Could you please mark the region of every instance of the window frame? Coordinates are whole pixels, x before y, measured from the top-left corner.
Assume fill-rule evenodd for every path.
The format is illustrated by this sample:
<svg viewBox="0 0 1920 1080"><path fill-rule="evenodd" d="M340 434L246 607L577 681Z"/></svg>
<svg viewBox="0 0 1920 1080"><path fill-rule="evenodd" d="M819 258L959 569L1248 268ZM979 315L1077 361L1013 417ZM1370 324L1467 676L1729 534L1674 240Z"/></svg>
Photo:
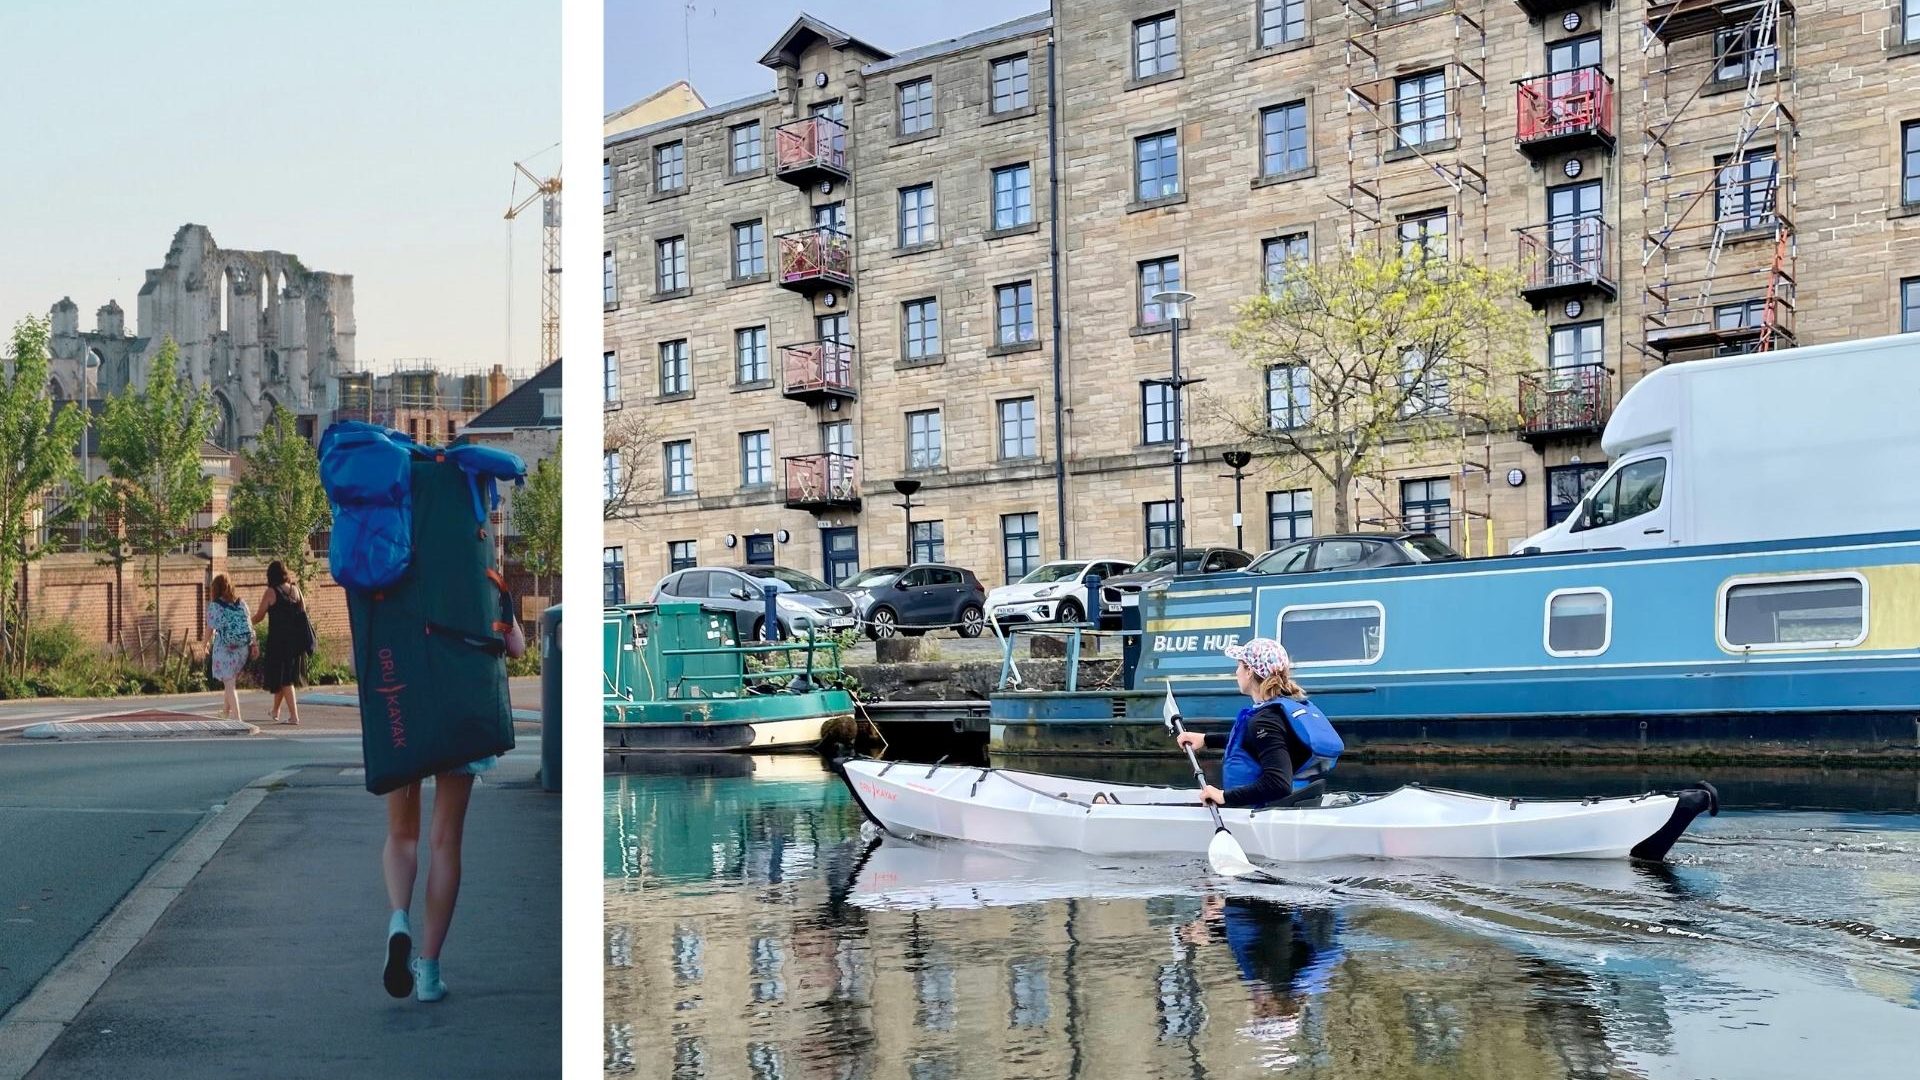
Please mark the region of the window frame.
<svg viewBox="0 0 1920 1080"><path fill-rule="evenodd" d="M935 80L931 74L895 83L895 137L901 139L930 136L938 132ZM916 111L911 114L913 120L922 126L908 129L909 115L908 108L910 103L916 106ZM924 110L917 109L923 104Z"/></svg>
<svg viewBox="0 0 1920 1080"><path fill-rule="evenodd" d="M1920 276L1899 279L1897 302L1900 333L1920 332ZM1908 314L1912 315L1911 325L1908 321Z"/></svg>
<svg viewBox="0 0 1920 1080"><path fill-rule="evenodd" d="M656 257L656 295L663 295L691 289L690 267L690 248L685 234L681 233L655 239ZM674 272L670 279L665 272L670 266Z"/></svg>
<svg viewBox="0 0 1920 1080"><path fill-rule="evenodd" d="M1409 247L1418 247L1424 260L1445 260L1450 258L1451 249L1450 240L1451 215L1445 207L1406 212L1395 219L1396 235L1400 248L1400 258L1410 258ZM1443 250L1437 255L1431 250L1436 236ZM1416 228L1415 236L1410 240L1406 232L1409 226ZM1436 221L1440 226L1437 232L1431 226Z"/></svg>
<svg viewBox="0 0 1920 1080"><path fill-rule="evenodd" d="M669 568L669 573L676 573L682 570L698 567L697 539L690 540L667 540ZM682 564L682 555L676 550L685 547L685 560Z"/></svg>
<svg viewBox="0 0 1920 1080"><path fill-rule="evenodd" d="M1032 183L1032 167L1030 162L1020 162L992 168L989 176L990 216L990 232L1000 232L1027 227L1035 222ZM1007 193L1009 202L1008 211L1014 215L1014 220L1002 222L1001 191L1002 176L1009 178ZM1024 190L1026 197L1023 203L1019 202L1017 196Z"/></svg>
<svg viewBox="0 0 1920 1080"><path fill-rule="evenodd" d="M905 468L910 472L926 472L939 470L945 466L944 447L944 420L941 408L918 409L905 412L906 430L906 457ZM920 434L923 443L922 454L932 451L934 455L933 459L918 465L914 464L916 434L914 428L915 420L932 417L932 424L923 424Z"/></svg>
<svg viewBox="0 0 1920 1080"><path fill-rule="evenodd" d="M1361 600L1289 605L1284 607L1277 615L1274 626L1276 638L1284 644L1284 626L1287 615L1295 611L1371 608L1379 614L1378 651L1369 659L1347 660L1300 660L1297 665L1302 669L1313 668L1352 667L1372 666L1379 663L1385 654L1388 627L1387 614L1381 601Z"/></svg>
<svg viewBox="0 0 1920 1080"><path fill-rule="evenodd" d="M994 288L994 346L998 348L1012 348L1036 344L1040 341L1037 318L1037 292L1031 278L996 284ZM1008 336L1008 325L1002 318L1010 308L1004 299L1007 293L1012 293L1012 337ZM1026 316L1024 324L1021 317L1024 311ZM1023 327L1027 336L1022 336Z"/></svg>
<svg viewBox="0 0 1920 1080"><path fill-rule="evenodd" d="M1735 575L1724 580L1716 591L1715 632L1716 641L1721 650L1733 655L1742 655L1752 652L1807 652L1856 648L1865 642L1870 634L1872 622L1871 586L1864 574L1858 571L1828 571L1809 573ZM1860 633L1852 639L1803 642L1777 642L1735 646L1727 637L1728 601L1734 589L1746 585L1810 584L1822 581L1852 581L1860 586Z"/></svg>
<svg viewBox="0 0 1920 1080"><path fill-rule="evenodd" d="M897 188L896 209L896 247L901 250L919 247L939 242L939 225L934 183L930 181ZM910 196L914 198L915 229L919 239L908 240L908 201Z"/></svg>
<svg viewBox="0 0 1920 1080"><path fill-rule="evenodd" d="M769 272L766 223L763 217L731 223L729 233L730 243L729 273L732 281L748 281L767 276ZM743 233L745 234L746 262L743 267L742 254Z"/></svg>
<svg viewBox="0 0 1920 1080"><path fill-rule="evenodd" d="M913 521L909 537L909 564L922 563L944 563L945 559L944 519L926 519ZM923 550L928 557L920 557Z"/></svg>
<svg viewBox="0 0 1920 1080"><path fill-rule="evenodd" d="M1398 76L1394 78L1393 151L1410 151L1444 142L1453 137L1448 99L1447 70L1443 67ZM1438 98L1438 115L1428 115L1428 104ZM1439 125L1439 134L1430 137L1427 131L1436 121ZM1417 112L1413 119L1407 119L1404 114L1410 104ZM1417 128L1417 138L1410 140L1405 136L1409 128ZM1438 79L1439 92L1428 88L1429 81ZM1418 92L1410 96L1402 92L1411 87Z"/></svg>
<svg viewBox="0 0 1920 1080"><path fill-rule="evenodd" d="M938 296L924 296L901 301L902 357L910 361L930 361L943 355L940 305ZM922 316L916 319L921 330L919 352L914 352L916 314ZM931 309L931 318L926 318L923 312L916 309Z"/></svg>
<svg viewBox="0 0 1920 1080"><path fill-rule="evenodd" d="M995 399L998 459L1002 461L1024 461L1039 458L1038 415L1037 396L1029 394L1018 397ZM1009 453L1008 429L1009 419L1007 412L1009 405L1017 410L1011 421L1016 427L1016 453Z"/></svg>
<svg viewBox="0 0 1920 1080"><path fill-rule="evenodd" d="M1906 208L1920 208L1920 119L1902 121L1897 155L1900 161L1900 204ZM1911 0L1915 6L1913 20L1920 21L1920 0Z"/></svg>
<svg viewBox="0 0 1920 1080"><path fill-rule="evenodd" d="M1260 159L1258 180L1275 180L1304 175L1314 168L1313 151L1313 133L1307 99L1301 98L1264 107L1258 111L1258 140ZM1301 160L1300 165L1289 167L1285 164L1294 156L1295 148L1285 145L1285 137L1295 130L1292 120L1296 111L1300 141L1297 151ZM1276 169L1269 167L1270 158L1269 141L1276 134L1284 141L1279 155L1283 167ZM1281 117L1282 123L1277 133L1268 131L1271 117Z"/></svg>
<svg viewBox="0 0 1920 1080"><path fill-rule="evenodd" d="M1286 277L1284 270L1295 261L1311 262L1313 258L1312 230L1301 230L1271 236L1261 239L1261 287L1269 297L1274 296L1285 287ZM1278 280L1274 279L1272 271L1276 267L1271 254L1277 249L1283 254L1277 266L1283 271ZM1300 241L1305 247L1305 252L1297 256L1290 253L1295 241Z"/></svg>
<svg viewBox="0 0 1920 1080"><path fill-rule="evenodd" d="M694 443L692 439L667 440L663 445L663 493L669 497L689 496L696 494L698 489L695 470ZM684 448L684 471L685 487L675 488L675 452L676 448Z"/></svg>
<svg viewBox="0 0 1920 1080"><path fill-rule="evenodd" d="M690 338L678 338L658 342L656 353L659 375L660 396L664 398L690 394L694 391L691 363ZM679 376L674 382L685 384L677 389L668 389L669 367L668 349L678 345L678 355L672 360Z"/></svg>
<svg viewBox="0 0 1920 1080"><path fill-rule="evenodd" d="M1733 153L1713 155L1713 220L1717 228L1726 233L1756 233L1773 231L1779 224L1780 159L1777 146L1747 147L1744 158L1736 164ZM1740 175L1732 182L1738 185L1739 192L1732 216L1728 214L1730 198L1726 176L1736 168ZM1753 167L1761 161L1769 163L1764 185L1758 184ZM1757 185L1765 191L1763 208L1756 213L1754 191ZM1728 224L1737 219L1738 225Z"/></svg>
<svg viewBox="0 0 1920 1080"><path fill-rule="evenodd" d="M1548 326L1547 370L1550 377L1555 373L1569 371L1588 366L1605 366L1605 317ZM1571 336L1574 342L1572 363L1560 364L1555 363L1557 341L1563 334ZM1587 331L1592 331L1597 343L1596 358L1592 360L1581 359L1584 355L1580 345L1580 336Z"/></svg>
<svg viewBox="0 0 1920 1080"><path fill-rule="evenodd" d="M1184 194L1184 180L1180 128L1176 126L1141 134L1133 138L1133 202L1137 204L1172 198ZM1150 142L1156 147L1154 158L1156 172L1155 181L1161 190L1151 194L1146 193L1145 186L1147 182L1145 175L1146 149ZM1172 164L1172 189L1166 190L1166 173L1160 170L1170 156ZM1170 145L1171 153L1166 152Z"/></svg>
<svg viewBox="0 0 1920 1080"><path fill-rule="evenodd" d="M1000 514L1000 535L1002 550L1003 573L1009 583L1017 581L1043 562L1043 554L1040 549L1041 531L1040 515L1037 510ZM1021 557L1024 567L1018 575L1014 574L1011 544L1017 539L1022 543L1023 551ZM1023 531L1028 527L1027 519L1031 519L1031 531L1012 533L1008 528L1010 519L1018 519Z"/></svg>
<svg viewBox="0 0 1920 1080"><path fill-rule="evenodd" d="M763 170L765 165L764 142L764 127L758 118L729 126L728 145L729 175L742 176L755 174ZM743 133L751 133L751 162L745 165L741 163L741 137Z"/></svg>
<svg viewBox="0 0 1920 1080"><path fill-rule="evenodd" d="M999 116L1013 113L1032 107L1031 76L1031 53L1019 53L990 59L988 63L988 111L990 116ZM1008 87L1006 94L1009 103L1004 106L1000 104L1000 71L1003 64L1010 70L1006 80ZM1026 85L1018 89L1013 86L1016 79L1024 81ZM1016 73L1011 69L1016 63L1022 66ZM1026 100L1015 101L1018 96Z"/></svg>
<svg viewBox="0 0 1920 1080"><path fill-rule="evenodd" d="M623 403L622 395L623 389L617 350L603 350L603 409L618 409Z"/></svg>
<svg viewBox="0 0 1920 1080"><path fill-rule="evenodd" d="M1610 647L1614 608L1614 599L1609 589L1595 585L1556 588L1550 591L1543 604L1543 621L1542 640L1543 650L1550 656L1561 658L1589 657L1603 655ZM1605 600L1603 632L1600 647L1592 650L1556 650L1551 643L1551 635L1554 600L1563 595L1597 594Z"/></svg>
<svg viewBox="0 0 1920 1080"><path fill-rule="evenodd" d="M689 186L685 140L679 139L652 146L652 176L655 194L661 196L685 192ZM670 172L667 168L670 153L677 168ZM677 176L677 183L669 185L664 182L671 175Z"/></svg>
<svg viewBox="0 0 1920 1080"><path fill-rule="evenodd" d="M1172 499L1160 500L1150 500L1142 503L1144 551L1149 552L1174 549L1173 534L1176 524L1185 525L1177 519L1174 508L1175 504ZM1156 543L1154 537L1158 529L1166 542ZM1154 516L1156 511L1162 511L1166 516L1157 522ZM1176 559L1176 564L1182 560Z"/></svg>
<svg viewBox="0 0 1920 1080"><path fill-rule="evenodd" d="M1310 0L1256 0L1254 11L1255 49L1278 49L1306 42L1311 37L1312 17ZM1269 14L1278 14L1277 34L1272 39L1268 37ZM1299 33L1289 37L1286 30L1294 25L1293 10L1297 8Z"/></svg>
<svg viewBox="0 0 1920 1080"><path fill-rule="evenodd" d="M1163 303L1151 300L1147 288L1146 278L1148 268L1153 267L1158 277L1154 292L1184 291L1184 271L1180 255L1168 255L1136 261L1136 312L1137 326L1141 328L1152 328L1171 327L1171 320L1167 318ZM1165 269L1169 263L1176 268L1177 276L1171 288L1168 287ZM1159 318L1152 321L1146 320L1146 311L1149 306L1158 309Z"/></svg>
<svg viewBox="0 0 1920 1080"><path fill-rule="evenodd" d="M767 324L734 328L735 361L735 380L737 385L756 385L773 381L773 370L771 361L770 338ZM747 378L748 372L742 362L744 355L742 347L744 335L756 335L750 342L756 354L754 371L758 373L754 378Z"/></svg>
<svg viewBox="0 0 1920 1080"><path fill-rule="evenodd" d="M625 545L603 545L603 603L617 606L627 604ZM618 594L614 599L608 599L609 590Z"/></svg>
<svg viewBox="0 0 1920 1080"><path fill-rule="evenodd" d="M744 489L760 490L773 487L774 471L773 467L774 457L771 429L756 429L738 433L737 442L740 464L740 486ZM765 479L753 479L758 470L764 470ZM750 446L750 440L761 440L757 448Z"/></svg>
<svg viewBox="0 0 1920 1080"><path fill-rule="evenodd" d="M611 248L603 251L603 305L610 308L618 304L618 286L615 253Z"/></svg>
<svg viewBox="0 0 1920 1080"><path fill-rule="evenodd" d="M1136 84L1150 79L1169 78L1182 71L1179 17L1177 8L1132 20L1129 40L1130 46L1129 63L1130 81ZM1149 40L1153 46L1152 71L1143 71L1141 48ZM1141 31L1152 29L1152 39L1144 39ZM1169 42L1170 46L1162 49L1162 44Z"/></svg>
<svg viewBox="0 0 1920 1080"><path fill-rule="evenodd" d="M1266 367L1263 372L1268 431L1294 431L1307 426L1312 417L1311 385L1312 381L1310 366L1302 364L1273 364ZM1275 424L1274 396L1277 389L1283 389L1285 396L1284 414L1290 422ZM1289 372L1284 388L1275 387L1275 375L1282 371Z"/></svg>
<svg viewBox="0 0 1920 1080"><path fill-rule="evenodd" d="M1141 394L1141 445L1145 447L1173 446L1175 442L1173 410L1174 400L1173 390L1168 381L1147 379L1140 382ZM1156 407L1160 410L1162 417L1158 424L1166 431L1166 438L1156 440L1152 437L1154 428L1153 411ZM1158 402L1153 399L1156 392L1161 396Z"/></svg>
<svg viewBox="0 0 1920 1080"><path fill-rule="evenodd" d="M1314 520L1313 491L1310 487L1266 492L1266 502L1269 548L1275 550L1314 538ZM1283 540L1277 536L1274 528L1276 520L1283 518L1288 521L1290 530L1304 515L1307 533L1287 537ZM1275 512L1275 499L1280 496L1288 496L1288 509L1283 515ZM1307 504L1304 511L1300 508L1300 498L1304 494Z"/></svg>

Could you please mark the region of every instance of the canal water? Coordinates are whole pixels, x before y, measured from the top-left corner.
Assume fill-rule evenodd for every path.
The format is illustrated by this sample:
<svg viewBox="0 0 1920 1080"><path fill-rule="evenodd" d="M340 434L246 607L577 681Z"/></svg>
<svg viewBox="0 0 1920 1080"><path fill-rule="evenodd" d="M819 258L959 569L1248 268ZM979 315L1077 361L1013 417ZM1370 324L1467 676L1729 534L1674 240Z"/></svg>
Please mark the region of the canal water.
<svg viewBox="0 0 1920 1080"><path fill-rule="evenodd" d="M1902 1077L1920 1076L1920 773L1711 770L1728 808L1695 824L1663 869L1587 862L1369 863L1289 867L1287 886L1231 884L1209 875L1203 861L1141 863L874 839L840 782L811 756L656 757L611 766L606 781L606 1073L654 1080L910 1080L1303 1077L1533 1079ZM1691 771L1341 766L1348 789L1381 790L1407 780L1526 796L1631 793L1695 778ZM1048 769L1177 784L1179 763L1075 760Z"/></svg>

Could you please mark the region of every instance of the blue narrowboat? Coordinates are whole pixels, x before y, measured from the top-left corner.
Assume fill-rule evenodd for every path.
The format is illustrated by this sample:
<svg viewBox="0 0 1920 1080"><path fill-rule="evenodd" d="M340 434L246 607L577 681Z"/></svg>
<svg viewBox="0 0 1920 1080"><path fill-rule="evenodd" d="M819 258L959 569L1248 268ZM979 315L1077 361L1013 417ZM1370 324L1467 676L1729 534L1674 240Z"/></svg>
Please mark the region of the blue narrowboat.
<svg viewBox="0 0 1920 1080"><path fill-rule="evenodd" d="M1254 636L1278 637L1295 660L1297 677L1353 746L1386 754L1654 752L1802 760L1920 756L1920 530L1822 538L1517 556L1322 574L1227 574L1175 581L1142 598L1139 650L1122 692L1002 692L992 699L992 750L1004 754L1062 752L1166 752L1169 741L1158 725L1158 698L1170 685L1187 717L1223 727L1243 704L1222 648Z"/></svg>

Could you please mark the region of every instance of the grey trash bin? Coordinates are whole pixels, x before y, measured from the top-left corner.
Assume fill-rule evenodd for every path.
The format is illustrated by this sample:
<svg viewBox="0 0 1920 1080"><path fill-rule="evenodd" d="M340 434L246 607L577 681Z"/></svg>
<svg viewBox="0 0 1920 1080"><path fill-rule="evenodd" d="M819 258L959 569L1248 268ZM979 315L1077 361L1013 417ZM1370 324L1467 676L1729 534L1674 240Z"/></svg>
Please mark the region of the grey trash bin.
<svg viewBox="0 0 1920 1080"><path fill-rule="evenodd" d="M546 608L540 619L541 672L541 780L544 790L555 793L560 790L561 768L561 728L562 720L561 699L561 605Z"/></svg>

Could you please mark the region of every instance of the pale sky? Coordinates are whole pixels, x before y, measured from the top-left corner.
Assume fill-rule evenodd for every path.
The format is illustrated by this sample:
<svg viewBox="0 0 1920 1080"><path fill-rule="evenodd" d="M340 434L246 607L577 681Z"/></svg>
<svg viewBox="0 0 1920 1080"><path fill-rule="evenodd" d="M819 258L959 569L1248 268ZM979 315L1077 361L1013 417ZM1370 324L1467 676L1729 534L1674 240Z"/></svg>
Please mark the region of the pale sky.
<svg viewBox="0 0 1920 1080"><path fill-rule="evenodd" d="M685 77L711 106L773 89L773 73L757 61L801 13L808 14L876 47L898 53L963 35L1003 22L1048 10L1048 0L894 0L876 3L872 0L605 0L605 40L607 63L604 83L607 111L615 110Z"/></svg>
<svg viewBox="0 0 1920 1080"><path fill-rule="evenodd" d="M176 228L187 221L207 225L221 247L296 253L309 268L354 275L358 359L376 370L395 358L430 357L459 368L507 361L508 207L516 161L532 157L541 176L559 167L559 139L560 0L163 0L0 0L4 79L0 92L0 330L70 294L90 331L96 307L116 298L134 332L137 294L147 269L161 265ZM512 224L512 367L528 373L538 364L540 223L537 207Z"/></svg>

